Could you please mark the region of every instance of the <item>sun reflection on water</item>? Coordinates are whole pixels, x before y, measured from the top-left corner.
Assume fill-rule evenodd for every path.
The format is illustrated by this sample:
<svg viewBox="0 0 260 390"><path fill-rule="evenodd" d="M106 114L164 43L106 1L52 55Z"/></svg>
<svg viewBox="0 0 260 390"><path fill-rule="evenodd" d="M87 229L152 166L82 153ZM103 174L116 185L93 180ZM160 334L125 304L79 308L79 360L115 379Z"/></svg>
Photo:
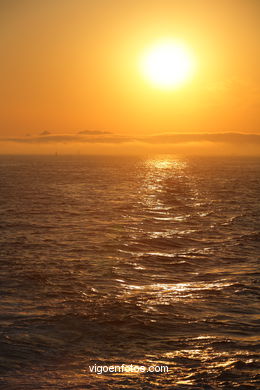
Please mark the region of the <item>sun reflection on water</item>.
<svg viewBox="0 0 260 390"><path fill-rule="evenodd" d="M165 156L151 159L147 160L146 165L152 169L182 169L186 167L187 163L179 158L180 157L177 157L165 155Z"/></svg>
<svg viewBox="0 0 260 390"><path fill-rule="evenodd" d="M215 293L228 287L231 285L225 280L220 280L222 281L212 283L206 282L169 283L156 283L135 285L133 284L124 284L120 294L119 299L123 300L126 302L133 299L136 300L136 305L142 307L143 312L160 312L160 306L168 306L176 302L183 301L184 304L193 303L201 299L208 293Z"/></svg>
<svg viewBox="0 0 260 390"><path fill-rule="evenodd" d="M148 207L150 212L156 212L158 217L162 217L167 218L168 214L169 207L162 201L161 197L165 191L165 182L170 179L174 179L176 180L184 175L184 171L188 163L182 159L178 157L166 155L164 156L159 156L156 158L149 159L145 162L145 166L147 173L140 191L140 194L142 199L142 203Z"/></svg>

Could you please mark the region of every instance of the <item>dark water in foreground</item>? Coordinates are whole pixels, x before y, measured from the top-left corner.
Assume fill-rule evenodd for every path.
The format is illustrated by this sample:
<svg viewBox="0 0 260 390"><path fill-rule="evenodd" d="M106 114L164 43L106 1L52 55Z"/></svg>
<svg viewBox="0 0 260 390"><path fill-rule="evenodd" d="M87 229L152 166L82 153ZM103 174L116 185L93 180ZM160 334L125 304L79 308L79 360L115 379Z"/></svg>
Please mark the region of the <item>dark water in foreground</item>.
<svg viewBox="0 0 260 390"><path fill-rule="evenodd" d="M257 389L259 381L257 374L257 332L259 328L258 279L260 194L260 159L248 158L176 158L172 156L158 156L153 158L87 157L54 157L0 157L1 267L1 345L1 389L176 389ZM99 375L90 373L89 365L167 365L170 373L114 373Z"/></svg>

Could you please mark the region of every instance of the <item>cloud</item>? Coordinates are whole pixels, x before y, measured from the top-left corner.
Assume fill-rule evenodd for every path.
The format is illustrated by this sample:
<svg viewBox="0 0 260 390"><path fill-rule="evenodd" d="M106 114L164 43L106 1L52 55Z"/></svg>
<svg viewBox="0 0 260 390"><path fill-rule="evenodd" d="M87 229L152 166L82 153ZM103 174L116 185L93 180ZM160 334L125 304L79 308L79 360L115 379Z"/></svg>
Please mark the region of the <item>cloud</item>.
<svg viewBox="0 0 260 390"><path fill-rule="evenodd" d="M43 136L49 135L52 134L48 131L44 131L42 132L38 135Z"/></svg>
<svg viewBox="0 0 260 390"><path fill-rule="evenodd" d="M193 134L163 134L146 137L139 139L147 143L158 143L176 144L180 143L201 142L228 143L235 144L240 144L247 143L251 144L260 143L260 135L256 134L229 133L197 133Z"/></svg>
<svg viewBox="0 0 260 390"><path fill-rule="evenodd" d="M113 134L110 132L106 131L90 130L86 130L78 132L78 134L83 135L100 135Z"/></svg>
<svg viewBox="0 0 260 390"><path fill-rule="evenodd" d="M102 143L102 144L106 143L110 144L128 142L134 141L134 139L132 138L116 135L107 137L89 137L81 135L48 135L33 137L25 137L27 138L22 137L6 138L1 139L1 141L9 142L37 144L38 143L42 144L47 143L45 144L54 143Z"/></svg>
<svg viewBox="0 0 260 390"><path fill-rule="evenodd" d="M225 143L237 145L250 144L260 144L260 134L225 133L212 133L178 134L162 134L140 137L130 137L119 135L115 135L107 136L107 135L98 133L98 135L91 134L91 136L83 134L67 135L61 135L45 134L40 136L32 137L25 137L3 138L0 141L7 142L36 144L65 143L86 143L109 144L132 143L137 142L145 144L178 144L200 142Z"/></svg>

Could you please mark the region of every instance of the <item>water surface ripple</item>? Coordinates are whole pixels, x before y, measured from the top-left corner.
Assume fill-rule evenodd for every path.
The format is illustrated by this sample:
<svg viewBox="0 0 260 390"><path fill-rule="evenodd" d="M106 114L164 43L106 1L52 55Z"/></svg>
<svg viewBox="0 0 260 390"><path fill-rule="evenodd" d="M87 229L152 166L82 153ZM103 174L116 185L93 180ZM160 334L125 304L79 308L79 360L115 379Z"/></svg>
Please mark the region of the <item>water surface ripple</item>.
<svg viewBox="0 0 260 390"><path fill-rule="evenodd" d="M259 317L259 268L260 160L255 158L184 158L164 155L146 158L128 157L74 157L64 156L42 157L0 157L0 195L1 329L0 387L7 390L37 389L213 389L257 389L259 378L257 372ZM169 373L90 374L89 365L118 365L123 363L141 365L168 365Z"/></svg>

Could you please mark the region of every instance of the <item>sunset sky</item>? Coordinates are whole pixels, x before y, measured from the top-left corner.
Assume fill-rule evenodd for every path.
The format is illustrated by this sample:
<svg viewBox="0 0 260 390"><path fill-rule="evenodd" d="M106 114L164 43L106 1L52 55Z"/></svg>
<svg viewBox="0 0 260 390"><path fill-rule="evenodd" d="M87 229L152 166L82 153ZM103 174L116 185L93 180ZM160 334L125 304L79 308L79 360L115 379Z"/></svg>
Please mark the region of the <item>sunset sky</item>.
<svg viewBox="0 0 260 390"><path fill-rule="evenodd" d="M210 151L214 154L222 148L222 152L258 153L260 144L260 87L259 26L260 0L101 0L0 0L1 99L0 104L0 153L52 153L57 150L62 153L131 153L145 151ZM171 42L184 48L189 58L188 65L193 69L176 85L163 87L150 77L148 66L143 66L144 59L164 42ZM247 135L241 136L221 133L241 133Z"/></svg>

